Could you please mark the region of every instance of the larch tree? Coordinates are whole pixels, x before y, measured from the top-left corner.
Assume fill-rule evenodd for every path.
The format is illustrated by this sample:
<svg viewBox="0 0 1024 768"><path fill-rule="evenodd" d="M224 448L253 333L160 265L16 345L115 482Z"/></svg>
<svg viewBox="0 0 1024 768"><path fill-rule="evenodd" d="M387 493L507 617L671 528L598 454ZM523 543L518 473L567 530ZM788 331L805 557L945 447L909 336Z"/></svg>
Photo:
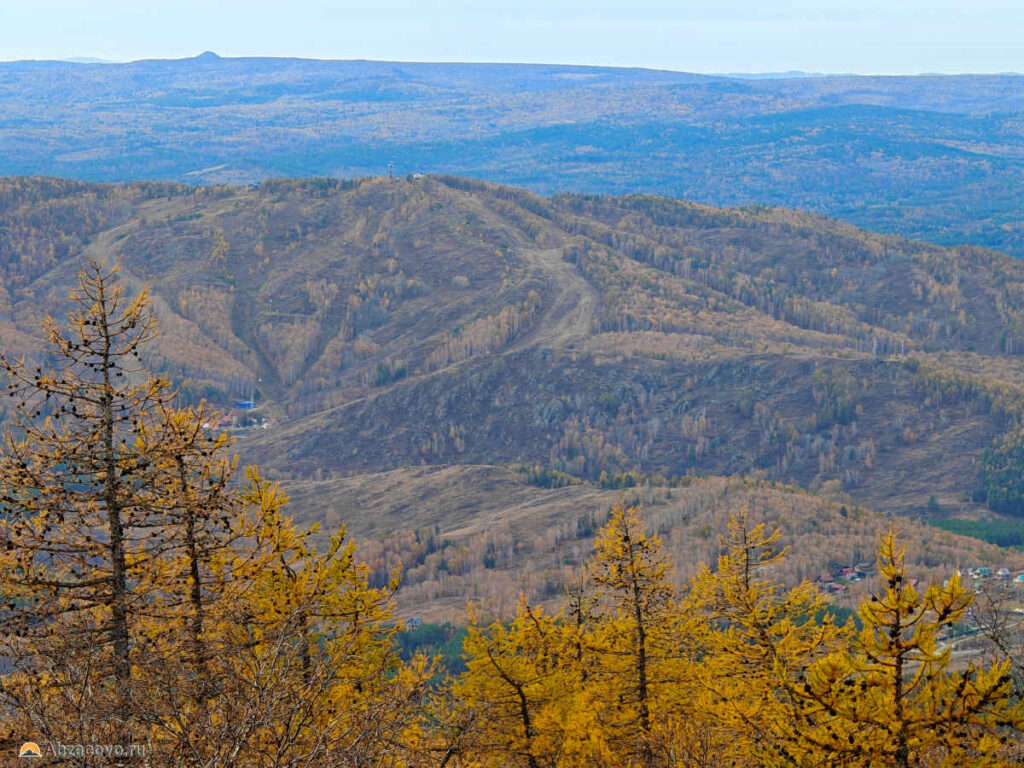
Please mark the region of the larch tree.
<svg viewBox="0 0 1024 768"><path fill-rule="evenodd" d="M143 589L143 574L168 546L165 512L145 502L151 490L162 482L153 458L136 440L140 428L174 397L168 382L147 372L140 361L140 348L157 333L145 291L130 299L112 271L90 260L71 296L73 306L66 329L47 317L44 327L57 368L52 371L0 356L7 378L7 395L14 400L15 426L4 431L0 462L0 582L6 600L1 654L16 667L3 686L4 701L29 718L36 731L54 738L106 733L126 742L134 719L133 685L134 621L152 596Z"/></svg>
<svg viewBox="0 0 1024 768"><path fill-rule="evenodd" d="M806 668L846 644L849 632L835 624L824 598L807 582L787 590L778 580L777 572L787 553L779 543L779 530L769 531L764 523L751 526L745 509L730 518L715 570L703 566L691 586L682 610L708 623L703 630L692 635L704 639L694 648L699 659L694 677L699 680L702 717L714 722L716 759L725 765L794 765L797 734L810 722L791 689L800 683Z"/></svg>
<svg viewBox="0 0 1024 768"><path fill-rule="evenodd" d="M67 331L46 320L55 371L0 357L19 421L5 433L0 458L0 591L3 595L0 655L9 667L0 680L0 742L30 733L59 743L145 743L155 764L194 766L405 765L408 737L422 729L417 712L433 669L424 659L402 664L392 638L402 628L391 612L399 572L383 587L374 587L342 529L321 554L312 543L317 530L299 530L283 512L286 496L252 469L243 484L232 480L237 461L226 453L228 441L209 434L206 408L177 408L171 384L144 369L139 350L157 331L145 292L130 300L115 273L91 261L80 278ZM104 764L104 757L85 758L83 766Z"/></svg>
<svg viewBox="0 0 1024 768"><path fill-rule="evenodd" d="M139 423L136 441L140 453L149 456L162 482L145 490L144 499L151 510L158 510L165 524L165 543L163 556L146 569L140 582L163 598L149 605L145 617L167 631L143 634L144 646L157 666L156 679L166 679L166 670L159 669L169 656L175 658L179 666L190 671L187 680L178 680L179 691L188 686L198 702L210 693L206 664L212 653L207 636L207 621L216 603L235 599L236 580L231 568L235 555L232 545L253 534L255 526L244 505L241 494L231 485L238 459L227 454L231 442L225 434L210 438L207 427L216 418L202 405L180 409L162 405L151 423Z"/></svg>
<svg viewBox="0 0 1024 768"><path fill-rule="evenodd" d="M318 529L299 530L283 512L287 499L278 486L249 468L244 487L236 491L237 516L233 521L232 547L209 548L202 564L203 582L217 587L203 603L201 670L194 659L191 626L196 616L191 602L169 625L183 641L162 650L161 657L180 659L180 672L147 676L150 744L168 764L209 768L216 766L370 765L382 767L406 765L420 729L419 714L427 680L435 673L431 664L421 657L406 665L400 660L393 637L402 628L392 615L392 597L398 583L397 571L384 587L370 587L368 569L356 560L354 546L341 529L321 554L312 543ZM166 629L165 621L150 621L143 632L157 648ZM192 570L187 550L177 568Z"/></svg>
<svg viewBox="0 0 1024 768"><path fill-rule="evenodd" d="M682 676L677 666L683 661L679 649L680 633L675 591L668 578L670 566L658 536L647 533L636 506L627 508L621 500L612 508L610 519L596 537L594 555L587 569L596 597L603 610L586 635L585 644L597 658L597 670L587 683L608 744L624 763L649 767L658 764L658 747L672 717L680 713L674 705L686 699L677 692Z"/></svg>
<svg viewBox="0 0 1024 768"><path fill-rule="evenodd" d="M879 565L887 589L861 605L859 631L853 622L838 626L824 598L807 582L788 588L779 579L786 552L776 531L749 523L745 513L731 519L715 569L703 568L679 601L666 580L668 566L657 538L646 533L637 510L619 503L597 536L594 556L584 571L590 583L570 596L568 615L545 616L522 602L513 623L471 628L466 644L467 671L444 690L440 735L424 742L439 765L473 768L494 765L564 768L585 765L630 768L655 766L840 768L989 766L999 768L1020 764L1018 739L1024 711L1012 694L1008 662L953 669L950 648L942 646L941 632L963 619L972 598L955 579L919 594L907 581L902 552L891 533L882 542Z"/></svg>
<svg viewBox="0 0 1024 768"><path fill-rule="evenodd" d="M514 620L507 626L499 621L483 628L474 621L470 624L464 646L466 670L451 687L452 700L457 703L449 720L464 724L462 733L456 728L448 728L459 736L458 765L501 765L541 768L563 765L565 732L579 679L573 670L571 626L520 599Z"/></svg>
<svg viewBox="0 0 1024 768"><path fill-rule="evenodd" d="M879 572L885 589L863 602L858 612L863 626L851 643L809 667L804 685L799 690L803 711L817 722L803 730L806 764L921 766L1006 766L1017 763L1005 757L1005 744L1024 721L1024 707L1013 700L1009 661L985 668L972 663L959 670L953 667L951 647L940 640L943 631L962 620L973 599L956 574L943 586L932 584L920 593L908 578L902 550L891 528L880 543Z"/></svg>

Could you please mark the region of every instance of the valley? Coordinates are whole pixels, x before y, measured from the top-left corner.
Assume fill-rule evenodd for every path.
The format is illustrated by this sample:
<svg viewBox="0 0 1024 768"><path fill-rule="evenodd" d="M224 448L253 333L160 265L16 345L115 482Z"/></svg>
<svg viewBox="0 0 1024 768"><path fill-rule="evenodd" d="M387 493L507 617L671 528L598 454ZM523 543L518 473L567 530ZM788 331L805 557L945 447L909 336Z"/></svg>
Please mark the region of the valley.
<svg viewBox="0 0 1024 768"><path fill-rule="evenodd" d="M970 247L946 248L875 234L805 213L764 207L720 209L658 197L537 196L525 191L451 177L272 182L255 187L189 187L151 183L114 186L27 179L3 181L2 336L7 349L37 356L44 350L38 330L43 314L62 315L69 285L85 255L116 262L133 291L149 286L163 331L145 361L177 381L187 402L201 400L266 426L235 431L242 463L256 463L294 496L293 512L303 523L322 522L327 533L344 522L364 541L432 527L450 550L501 526L513 543L557 531L570 506L597 519L619 493L648 493L677 531L683 514L665 496L721 476L762 488L774 499L763 514L783 520L791 487L834 515L840 506L914 518L990 520L1016 513L1024 490L1013 484L1020 448L1024 266L1005 255ZM506 564L507 578L490 580L508 602L526 573L555 569L563 552L535 544ZM494 472L509 499L527 493L530 503L500 502L482 529L473 521L494 502L472 490ZM430 491L437 471L466 497L450 510ZM379 483L397 500L396 477L409 479L407 504L361 495ZM676 541L682 555L703 547L691 532ZM923 566L945 566L934 543ZM400 559L397 550L384 548L381 562ZM853 548L867 558L870 535ZM925 526L923 538L952 535ZM254 412L237 409L255 394Z"/></svg>

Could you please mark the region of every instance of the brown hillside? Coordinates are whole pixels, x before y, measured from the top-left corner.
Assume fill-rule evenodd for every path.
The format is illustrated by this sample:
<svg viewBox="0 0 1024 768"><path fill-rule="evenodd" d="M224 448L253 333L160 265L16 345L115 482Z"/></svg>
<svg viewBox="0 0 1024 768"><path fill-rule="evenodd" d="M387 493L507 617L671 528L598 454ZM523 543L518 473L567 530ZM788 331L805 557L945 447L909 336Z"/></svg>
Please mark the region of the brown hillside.
<svg viewBox="0 0 1024 768"><path fill-rule="evenodd" d="M674 580L681 585L697 574L700 565L714 563L729 515L747 509L751 520L780 526L790 553L777 577L792 585L803 579L824 583L843 568L874 559L879 535L894 523L900 530L915 577L943 581L958 567L1024 568L1024 555L940 530L916 520L898 519L791 488L735 478L705 477L674 488L640 487L615 492L584 484L546 490L526 483L523 473L498 466L457 465L419 467L319 481L303 480L289 483L292 505L303 522L320 522L328 532L344 522L360 542L360 550L382 582L395 562L403 563L403 586L398 595L400 614L431 620L464 621L467 599L500 616L511 616L520 593L553 605L561 603L578 567L591 556L593 536L618 498L644 505L644 520L662 535L675 567ZM856 582L832 598L838 604L853 608L871 582Z"/></svg>
<svg viewBox="0 0 1024 768"><path fill-rule="evenodd" d="M83 252L121 261L129 283L151 286L165 333L148 361L183 383L186 395L227 405L256 391L260 417L274 426L240 432L242 455L282 477L311 479L426 465L527 463L590 479L630 471L659 475L752 475L850 496L857 503L885 510L918 511L933 494L946 510L968 509L981 455L1013 422L1024 341L1024 268L1015 259L971 248L944 248L873 234L825 219L780 209L717 209L660 198L536 197L525 192L451 178L273 181L253 188L199 188L146 184L107 186L13 178L0 182L0 335L8 349L37 351L39 321L46 310L58 316Z"/></svg>

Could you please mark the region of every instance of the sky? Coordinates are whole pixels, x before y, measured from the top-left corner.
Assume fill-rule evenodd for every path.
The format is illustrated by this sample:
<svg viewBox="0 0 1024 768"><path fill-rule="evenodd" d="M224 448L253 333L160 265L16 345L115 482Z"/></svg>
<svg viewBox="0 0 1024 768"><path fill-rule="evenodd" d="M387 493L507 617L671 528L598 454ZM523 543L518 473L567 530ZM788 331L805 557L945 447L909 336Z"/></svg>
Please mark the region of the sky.
<svg viewBox="0 0 1024 768"><path fill-rule="evenodd" d="M760 0L585 0L491 0L365 0L357 3L322 0L0 0L0 60L92 57L120 62L146 58L185 58L210 49L223 56L292 56L313 58L421 61L487 61L637 66L706 73L803 71L896 74L1024 71L1024 3L1019 0Z"/></svg>

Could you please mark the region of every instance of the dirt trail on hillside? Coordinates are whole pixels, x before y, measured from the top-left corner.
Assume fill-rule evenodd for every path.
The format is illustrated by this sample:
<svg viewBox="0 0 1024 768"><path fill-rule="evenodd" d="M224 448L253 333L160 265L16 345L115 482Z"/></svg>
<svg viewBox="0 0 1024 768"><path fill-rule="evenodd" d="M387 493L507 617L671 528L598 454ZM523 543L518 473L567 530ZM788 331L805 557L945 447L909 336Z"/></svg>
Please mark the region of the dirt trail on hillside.
<svg viewBox="0 0 1024 768"><path fill-rule="evenodd" d="M138 206L128 221L120 225L99 231L90 237L89 241L83 248L84 255L88 256L101 263L108 262L111 267L117 261L114 243L122 235L140 227L140 219L159 216L168 217L174 213L192 209L192 204L182 199L173 198L147 201Z"/></svg>
<svg viewBox="0 0 1024 768"><path fill-rule="evenodd" d="M119 261L114 244L117 237L122 234L128 232L138 224L134 219L126 223L100 232L92 236L83 249L83 255L101 264L112 267Z"/></svg>
<svg viewBox="0 0 1024 768"><path fill-rule="evenodd" d="M565 348L583 342L593 334L597 326L599 299L597 292L578 271L575 265L564 260L562 247L542 250L523 250L518 252L533 268L538 268L554 287L554 298L534 327L525 337L510 347L509 351L517 350L529 344L555 348Z"/></svg>
<svg viewBox="0 0 1024 768"><path fill-rule="evenodd" d="M595 332L598 326L599 295L592 285L581 275L575 265L564 260L562 246L545 249L519 247L515 251L533 270L540 272L553 288L542 316L528 333L503 351L507 353L517 351L533 344L551 348L566 348L583 342ZM508 220L486 205L484 201L468 194L455 192L459 201L493 226L511 228ZM565 243L568 238L565 232L550 222L543 221L545 235L554 242ZM514 230L519 238L523 239L523 232Z"/></svg>
<svg viewBox="0 0 1024 768"><path fill-rule="evenodd" d="M195 213L198 204L189 197L174 197L147 200L139 204L133 211L130 219L125 223L96 232L89 239L83 249L83 253L101 262L109 259L112 266L116 261L117 250L114 245L120 237L134 230L152 225L143 223L147 220L154 221L161 219L170 220L174 215ZM237 198L221 201L216 201L205 206L201 212L203 218L212 218L238 205Z"/></svg>

